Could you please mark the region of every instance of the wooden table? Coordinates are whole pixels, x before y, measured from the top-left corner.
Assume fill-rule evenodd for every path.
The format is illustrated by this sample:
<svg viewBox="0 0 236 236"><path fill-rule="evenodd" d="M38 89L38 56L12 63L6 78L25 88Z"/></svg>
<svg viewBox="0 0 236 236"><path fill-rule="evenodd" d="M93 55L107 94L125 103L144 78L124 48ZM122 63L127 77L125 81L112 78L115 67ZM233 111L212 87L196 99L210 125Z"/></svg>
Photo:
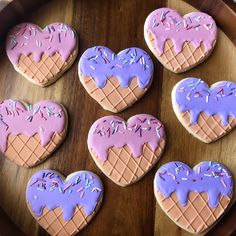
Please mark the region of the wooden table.
<svg viewBox="0 0 236 236"><path fill-rule="evenodd" d="M121 188L106 178L96 166L90 155L86 144L88 131L92 123L100 117L111 114L103 109L88 95L78 79L77 68L79 57L84 50L95 45L104 45L116 52L128 47L136 46L142 48L150 53L144 41L143 34L143 24L147 15L155 9L164 6L176 8L183 14L193 10L193 7L182 1L171 0L167 1L147 0L78 0L74 1L53 0L34 12L25 20L43 26L56 21L66 22L74 27L79 33L79 55L72 67L63 77L50 87L42 88L33 85L24 79L15 71L4 53L4 47L1 48L0 68L1 76L0 99L13 98L21 99L30 103L45 99L49 99L62 102L69 112L69 130L67 138L61 147L46 161L35 168L29 169L20 168L4 158L0 158L1 190L0 205L7 214L26 235L46 235L45 231L39 227L28 210L25 201L25 194L26 184L31 175L40 169L47 168L55 169L66 175L78 170L85 169L93 171L101 177L105 188L105 195L103 204L98 214L87 228L82 231L80 235L98 236L111 235L117 236L130 235L134 236L169 235L183 236L189 234L177 227L165 214L156 203L153 191L153 178L157 168L168 161L179 160L193 166L201 161L210 160L222 162L234 172L236 168L236 160L235 156L236 148L236 130L232 132L222 139L212 144L203 144L188 133L177 120L171 106L170 92L175 83L184 77L191 76L200 77L209 83L224 80L236 81L236 71L235 67L236 55L236 14L224 5L222 1L207 0L203 1L194 0L189 2L196 7L210 12L227 35L220 31L217 45L213 54L207 61L190 71L182 74L176 75L164 69L153 56L155 67L155 74L153 84L145 96L133 106L118 115L126 119L133 115L140 113L149 113L159 118L165 125L167 133L167 146L162 159L141 181L129 187ZM236 207L228 215L225 222L209 233L209 235L230 235L235 228L233 221L235 217ZM0 222L0 228L4 229L4 224ZM233 3L226 2L234 8ZM4 235L14 235L8 232Z"/></svg>

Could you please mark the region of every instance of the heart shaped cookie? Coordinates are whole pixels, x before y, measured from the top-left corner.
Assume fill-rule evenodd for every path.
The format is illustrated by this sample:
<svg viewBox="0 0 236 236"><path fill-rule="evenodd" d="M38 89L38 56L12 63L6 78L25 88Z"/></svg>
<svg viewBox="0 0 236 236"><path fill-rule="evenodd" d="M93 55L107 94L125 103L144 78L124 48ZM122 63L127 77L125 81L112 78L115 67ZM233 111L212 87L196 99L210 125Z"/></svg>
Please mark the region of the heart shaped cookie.
<svg viewBox="0 0 236 236"><path fill-rule="evenodd" d="M66 24L60 23L54 23L49 25L42 30L40 27L31 23L23 23L14 27L8 34L6 42L6 51L9 58L15 69L27 79L31 82L40 86L47 86L57 80L73 63L77 55L77 49L78 45L77 41L77 37L74 30Z"/></svg>
<svg viewBox="0 0 236 236"><path fill-rule="evenodd" d="M168 8L161 8L152 12L146 19L144 27L144 34L146 42L150 49L159 61L169 70L175 73L178 73L186 71L196 66L208 57L212 51L215 45L217 36L217 27L213 18L205 13L199 12L195 12L189 13L182 17L179 13L172 9Z"/></svg>
<svg viewBox="0 0 236 236"><path fill-rule="evenodd" d="M41 101L32 106L30 104L27 108L24 104L17 100L9 99L11 100L6 100L0 103L0 132L1 136L0 143L0 150L5 156L16 164L21 166L30 167L37 165L40 162L44 160L60 145L66 136L68 119L67 118L67 114L65 108L60 104L50 101Z"/></svg>
<svg viewBox="0 0 236 236"><path fill-rule="evenodd" d="M38 222L50 235L69 236L77 234L82 229L90 222L98 210L102 202L103 192L103 186L98 176L89 171L79 171L71 174L65 179L56 172L49 170L41 170L32 176L28 183L26 193L26 199L28 207L31 213Z"/></svg>
<svg viewBox="0 0 236 236"><path fill-rule="evenodd" d="M173 108L177 117L184 127L194 136L204 142L209 143L218 139L226 134L235 127L236 123L236 84L228 81L222 81L214 84L209 88L205 82L197 78L186 78L175 85L172 91L172 102Z"/></svg>
<svg viewBox="0 0 236 236"><path fill-rule="evenodd" d="M104 174L108 176L112 181L121 186L126 186L135 183L145 175L155 164L159 159L164 149L165 143L166 141L164 128L160 121L150 115L140 114L132 117L126 122L121 118L117 116L108 116L98 119L90 128L88 136L88 147L91 154L98 167L102 170Z"/></svg>
<svg viewBox="0 0 236 236"><path fill-rule="evenodd" d="M156 199L161 207L170 218L180 227L192 233L199 233L204 231L217 221L222 214L224 213L232 198L233 191L233 180L231 174L224 165L214 162L202 162L195 166L193 170L185 164L181 162L169 162L161 167L156 173L154 181L154 188Z"/></svg>
<svg viewBox="0 0 236 236"><path fill-rule="evenodd" d="M128 48L118 53L117 55L107 48L102 46L96 46L85 51L81 57L79 63L79 74L80 80L85 88L92 98L96 100L104 109L115 113L123 110L130 106L143 96L151 84L153 75L153 64L149 55L141 49L137 48Z"/></svg>

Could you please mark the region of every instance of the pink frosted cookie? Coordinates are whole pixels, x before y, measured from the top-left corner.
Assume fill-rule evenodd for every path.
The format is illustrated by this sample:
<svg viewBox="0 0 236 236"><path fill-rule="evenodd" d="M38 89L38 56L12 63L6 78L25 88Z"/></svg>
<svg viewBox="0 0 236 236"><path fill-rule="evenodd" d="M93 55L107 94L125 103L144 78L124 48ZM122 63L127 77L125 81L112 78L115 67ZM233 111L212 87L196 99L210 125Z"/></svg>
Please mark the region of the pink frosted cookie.
<svg viewBox="0 0 236 236"><path fill-rule="evenodd" d="M217 27L213 18L206 13L198 12L192 12L187 14L182 17L176 10L168 8L161 8L152 12L146 19L144 27L144 34L146 42L150 49L159 61L169 70L176 73L184 72L194 67L206 59L212 51L215 45L217 37Z"/></svg>
<svg viewBox="0 0 236 236"><path fill-rule="evenodd" d="M45 87L54 82L72 65L77 55L78 40L75 31L69 26L63 23L53 23L42 29L38 26L31 23L23 23L14 27L8 34L6 42L6 51L9 58L15 69L27 79L35 84Z"/></svg>
<svg viewBox="0 0 236 236"><path fill-rule="evenodd" d="M179 226L192 233L199 233L204 231L215 223L228 207L233 195L233 179L231 174L225 166L216 162L201 162L192 169L182 162L174 161L176 162L170 162L162 166L156 173L154 181L154 189L156 198L160 206L171 219Z"/></svg>
<svg viewBox="0 0 236 236"><path fill-rule="evenodd" d="M36 165L47 158L62 142L66 136L68 119L67 118L67 113L64 107L60 104L50 101L41 101L32 106L32 105L25 106L23 103L17 100L9 99L11 100L6 100L0 103L0 131L1 135L0 144L0 151L9 159L18 165L27 167L31 167Z"/></svg>
<svg viewBox="0 0 236 236"><path fill-rule="evenodd" d="M57 172L50 170L40 170L32 176L28 183L26 193L26 202L31 213L38 222L50 235L67 236L75 235L85 227L92 219L99 209L102 202L103 194L103 186L98 176L89 171L80 171L72 173L65 179Z"/></svg>
<svg viewBox="0 0 236 236"><path fill-rule="evenodd" d="M140 179L152 168L162 155L166 140L164 128L161 122L151 115L141 114L132 117L126 122L121 118L117 116L108 116L98 119L90 128L88 136L88 147L91 154L98 167L113 181L120 186L126 186L136 182Z"/></svg>

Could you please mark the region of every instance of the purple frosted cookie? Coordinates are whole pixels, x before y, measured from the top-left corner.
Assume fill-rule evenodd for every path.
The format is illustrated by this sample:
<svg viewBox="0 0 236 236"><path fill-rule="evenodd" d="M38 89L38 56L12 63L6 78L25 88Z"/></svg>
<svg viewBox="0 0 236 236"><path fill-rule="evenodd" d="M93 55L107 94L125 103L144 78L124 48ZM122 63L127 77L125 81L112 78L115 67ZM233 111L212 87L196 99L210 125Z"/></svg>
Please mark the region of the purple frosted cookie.
<svg viewBox="0 0 236 236"><path fill-rule="evenodd" d="M80 81L93 99L94 99L105 109L116 113L125 109L130 106L143 96L151 84L154 70L153 63L150 57L146 52L139 48L128 48L116 54L106 47L102 46L98 46L88 49L84 52L80 59L78 68Z"/></svg>
<svg viewBox="0 0 236 236"><path fill-rule="evenodd" d="M217 221L222 214L224 213L232 198L233 190L233 179L231 174L225 166L216 162L201 162L192 169L184 163L176 161L177 162L170 162L162 166L156 173L154 181L154 189L156 198L160 206L171 219L179 226L192 233L199 233L204 231Z"/></svg>
<svg viewBox="0 0 236 236"><path fill-rule="evenodd" d="M103 186L98 176L89 171L80 171L72 173L65 179L57 172L50 170L41 170L32 176L28 183L26 193L26 199L28 207L31 213L41 226L51 235L74 235L76 234L89 223L98 210L101 204L103 195Z"/></svg>
<svg viewBox="0 0 236 236"><path fill-rule="evenodd" d="M175 114L184 127L195 137L206 143L212 142L222 137L234 128L236 124L236 84L229 81L223 81L215 83L210 87L202 80L198 78L186 78L176 84L172 91L172 103Z"/></svg>

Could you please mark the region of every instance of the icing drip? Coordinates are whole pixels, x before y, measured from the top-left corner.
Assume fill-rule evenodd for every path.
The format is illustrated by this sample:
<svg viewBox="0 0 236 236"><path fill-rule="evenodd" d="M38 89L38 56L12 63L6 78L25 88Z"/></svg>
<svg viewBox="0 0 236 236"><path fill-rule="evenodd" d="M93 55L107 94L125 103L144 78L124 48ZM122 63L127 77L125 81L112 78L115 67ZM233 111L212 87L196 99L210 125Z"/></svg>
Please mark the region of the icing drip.
<svg viewBox="0 0 236 236"><path fill-rule="evenodd" d="M153 71L153 63L150 57L146 52L141 49L137 48L129 48L124 50L120 52L116 55L109 49L105 47L101 46L97 46L86 50L81 57L79 64L79 71L82 76L89 76L93 78L99 88L104 87L108 78L112 77L116 77L122 87L128 87L131 81L136 76L138 80L138 86L143 89L147 87L152 79Z"/></svg>
<svg viewBox="0 0 236 236"><path fill-rule="evenodd" d="M87 171L82 171L76 172L67 177L65 181L57 174L51 170L41 170L32 176L28 184L26 192L26 198L32 210L37 216L41 216L44 208L48 208L49 210L53 210L58 207L62 208L64 220L69 221L73 217L76 206L82 206L87 216L91 215L95 209L99 201L102 197L103 186L101 182L97 176L91 172Z"/></svg>
<svg viewBox="0 0 236 236"><path fill-rule="evenodd" d="M193 170L185 164L181 162L169 162L161 167L157 172L155 178L154 183L158 190L167 198L174 192L176 192L179 201L181 205L185 206L188 201L188 196L189 192L195 192L200 193L205 192L208 194L208 198L209 204L211 208L215 208L218 206L221 195L225 196L229 196L232 192L233 186L233 182L231 174L224 165L220 164L216 162L202 162L195 166Z"/></svg>
<svg viewBox="0 0 236 236"><path fill-rule="evenodd" d="M6 51L9 58L12 63L17 65L21 54L28 56L31 54L33 54L34 61L39 62L43 53L44 53L48 56L51 56L57 52L61 54L63 60L66 61L75 49L76 51L77 39L74 30L67 25L62 23L54 23L49 25L42 30L39 26L29 23L23 23L16 26L9 32L6 43Z"/></svg>
<svg viewBox="0 0 236 236"><path fill-rule="evenodd" d="M114 146L118 148L122 148L123 146L128 145L132 152L134 157L137 158L142 154L142 148L144 144L149 144L152 150L155 151L159 144L165 137L165 133L163 125L154 117L150 115L135 115L128 120L127 123L119 117L115 116L108 116L101 118L94 123L90 129L88 136L88 146L96 151L98 157L104 162L107 158L109 148Z"/></svg>
<svg viewBox="0 0 236 236"><path fill-rule="evenodd" d="M28 111L26 108L20 101L14 100L6 100L0 103L0 147L1 151L5 151L7 147L7 143L8 135L11 134L16 135L20 134L24 134L29 137L31 137L38 133L40 137L42 146L46 146L51 139L54 133L61 133L65 128L66 123L64 111L62 107L58 104L51 101L41 101L32 106L28 106Z"/></svg>
<svg viewBox="0 0 236 236"><path fill-rule="evenodd" d="M196 124L199 116L201 112L205 112L209 116L216 115L216 114L220 116L222 120L222 124L226 126L228 124L228 120L230 116L236 119L236 84L228 81L222 81L215 84L210 88L208 86L205 82L200 79L196 78L186 78L178 83L177 86L175 96L175 100L179 108L180 112L184 112L189 111L191 116L191 123Z"/></svg>
<svg viewBox="0 0 236 236"><path fill-rule="evenodd" d="M147 18L145 24L145 32L151 32L154 36L156 49L160 55L163 54L165 42L168 39L172 40L174 44L175 50L178 53L182 51L183 44L188 41L193 43L197 49L201 43L203 43L207 51L211 50L217 36L217 27L212 17L207 14L200 12L193 12L188 14L183 17L177 12L175 10L168 8L161 8L152 12Z"/></svg>

